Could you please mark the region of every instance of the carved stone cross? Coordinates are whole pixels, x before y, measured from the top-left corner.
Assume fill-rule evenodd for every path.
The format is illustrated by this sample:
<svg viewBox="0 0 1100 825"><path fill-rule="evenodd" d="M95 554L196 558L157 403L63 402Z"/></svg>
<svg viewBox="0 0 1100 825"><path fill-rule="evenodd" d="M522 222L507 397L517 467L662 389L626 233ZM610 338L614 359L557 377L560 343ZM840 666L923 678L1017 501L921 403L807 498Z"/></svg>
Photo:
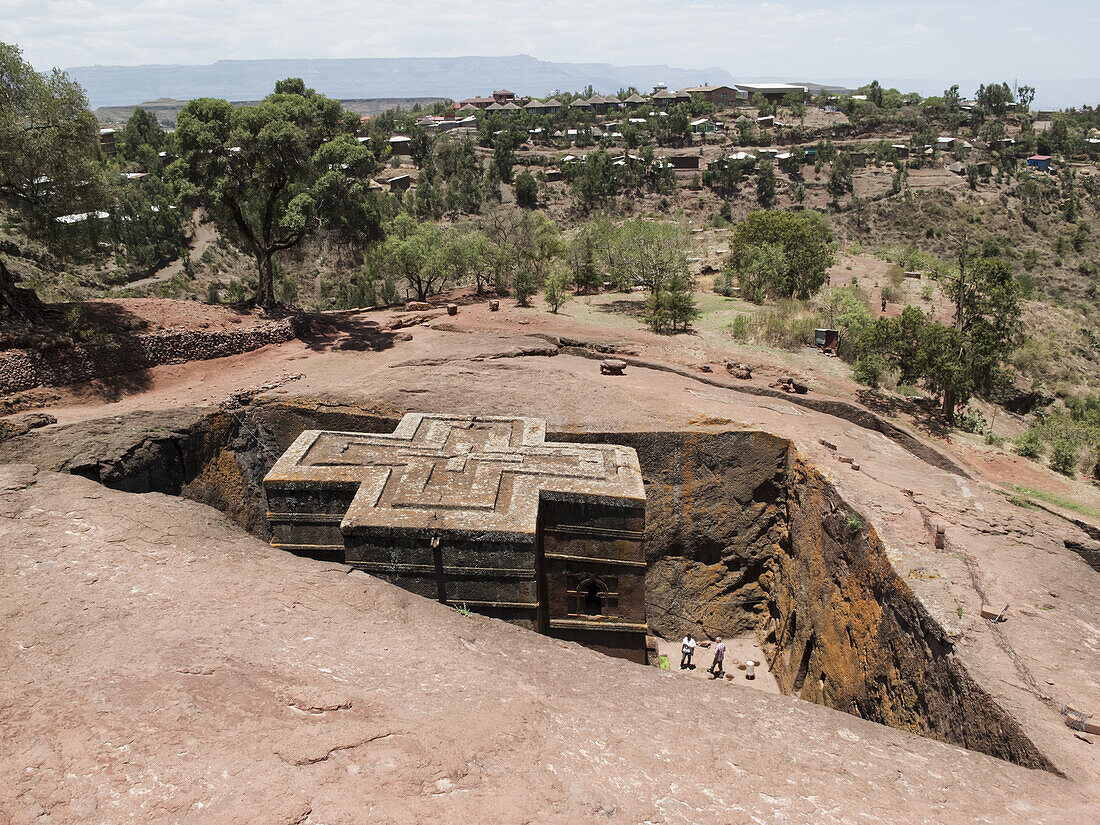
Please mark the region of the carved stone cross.
<svg viewBox="0 0 1100 825"><path fill-rule="evenodd" d="M540 497L644 507L645 495L636 453L631 449L608 445L546 443L544 421L529 418L469 417L412 413L405 416L392 434L343 433L311 430L303 432L267 475L265 484L288 488L358 487L340 525L344 534L393 531L474 536L489 533L498 539L523 539L535 535Z"/></svg>

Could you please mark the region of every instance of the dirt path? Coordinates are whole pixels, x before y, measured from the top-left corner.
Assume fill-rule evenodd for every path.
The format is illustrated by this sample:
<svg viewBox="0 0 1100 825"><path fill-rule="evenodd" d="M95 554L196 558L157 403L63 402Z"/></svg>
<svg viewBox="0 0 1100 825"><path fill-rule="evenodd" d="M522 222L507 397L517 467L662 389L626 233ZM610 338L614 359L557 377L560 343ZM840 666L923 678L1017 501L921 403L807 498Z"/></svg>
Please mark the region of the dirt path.
<svg viewBox="0 0 1100 825"><path fill-rule="evenodd" d="M202 221L197 213L192 220L194 229L189 246L191 258L197 260L219 236L211 223ZM150 276L127 284L128 289L144 289L170 280L183 271L184 261L182 255Z"/></svg>

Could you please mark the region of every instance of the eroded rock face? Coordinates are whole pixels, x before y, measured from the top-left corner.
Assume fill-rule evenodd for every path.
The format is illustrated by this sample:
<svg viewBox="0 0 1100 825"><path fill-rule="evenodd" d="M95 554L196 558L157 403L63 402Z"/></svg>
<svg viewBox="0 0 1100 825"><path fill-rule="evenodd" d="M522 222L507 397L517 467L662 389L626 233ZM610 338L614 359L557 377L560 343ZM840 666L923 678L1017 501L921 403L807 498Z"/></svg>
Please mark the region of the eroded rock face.
<svg viewBox="0 0 1100 825"><path fill-rule="evenodd" d="M787 500L790 540L783 543L765 582L771 615L766 628L769 662L783 692L895 727L957 744L1033 768L1057 770L1024 733L1019 724L972 679L953 651L952 642L895 572L875 531L853 512L817 471L792 454L790 461L790 495Z"/></svg>
<svg viewBox="0 0 1100 825"><path fill-rule="evenodd" d="M701 638L757 631L767 617L766 598L759 581L786 535L784 523L786 458L791 445L786 440L758 432L697 433L602 433L571 437L622 444L637 449L647 492L647 614L652 630L665 638L676 638L690 632Z"/></svg>

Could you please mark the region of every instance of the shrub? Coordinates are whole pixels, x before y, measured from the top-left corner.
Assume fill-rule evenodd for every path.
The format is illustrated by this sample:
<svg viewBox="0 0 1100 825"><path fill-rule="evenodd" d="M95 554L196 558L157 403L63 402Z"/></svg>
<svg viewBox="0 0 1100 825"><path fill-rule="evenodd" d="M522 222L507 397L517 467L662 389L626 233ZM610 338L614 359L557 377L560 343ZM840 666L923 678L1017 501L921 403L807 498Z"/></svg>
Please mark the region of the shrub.
<svg viewBox="0 0 1100 825"><path fill-rule="evenodd" d="M1026 458L1035 459L1042 455L1044 445L1039 431L1034 426L1017 438L1014 443L1014 449L1016 453Z"/></svg>
<svg viewBox="0 0 1100 825"><path fill-rule="evenodd" d="M887 301L893 303L900 303L903 298L903 291L900 286L888 285L882 286L881 297Z"/></svg>
<svg viewBox="0 0 1100 825"><path fill-rule="evenodd" d="M853 378L858 382L874 388L878 387L886 366L885 361L878 353L863 353L858 357L853 367Z"/></svg>
<svg viewBox="0 0 1100 825"><path fill-rule="evenodd" d="M715 277L714 286L714 292L725 297L730 297L738 293L738 289L734 285L734 277L728 270L724 270Z"/></svg>
<svg viewBox="0 0 1100 825"><path fill-rule="evenodd" d="M1059 473L1072 477L1076 474L1077 455L1078 453L1077 446L1071 438L1064 436L1055 440L1051 456L1051 467Z"/></svg>
<svg viewBox="0 0 1100 825"><path fill-rule="evenodd" d="M515 184L515 193L516 203L523 208L536 208L538 199L538 188L536 180L530 173L525 171L521 173L516 177Z"/></svg>
<svg viewBox="0 0 1100 825"><path fill-rule="evenodd" d="M736 340L741 341L746 341L748 337L748 327L749 315L741 314L735 317L729 329L732 337Z"/></svg>

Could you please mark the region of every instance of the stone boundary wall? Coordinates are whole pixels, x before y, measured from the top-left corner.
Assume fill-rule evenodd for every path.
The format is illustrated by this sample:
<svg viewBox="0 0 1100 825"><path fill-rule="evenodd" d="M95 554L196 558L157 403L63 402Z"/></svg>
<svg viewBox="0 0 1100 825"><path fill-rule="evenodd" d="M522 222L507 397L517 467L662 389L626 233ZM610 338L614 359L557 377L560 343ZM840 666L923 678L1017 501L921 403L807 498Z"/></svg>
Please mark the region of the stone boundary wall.
<svg viewBox="0 0 1100 825"><path fill-rule="evenodd" d="M285 342L297 337L293 319L287 318L271 322L258 329L225 332L196 330L167 331L128 337L112 345L96 344L37 351L21 349L0 352L0 394L8 394L43 386L59 386L129 374L165 364L175 364L239 354L257 349L269 344Z"/></svg>

